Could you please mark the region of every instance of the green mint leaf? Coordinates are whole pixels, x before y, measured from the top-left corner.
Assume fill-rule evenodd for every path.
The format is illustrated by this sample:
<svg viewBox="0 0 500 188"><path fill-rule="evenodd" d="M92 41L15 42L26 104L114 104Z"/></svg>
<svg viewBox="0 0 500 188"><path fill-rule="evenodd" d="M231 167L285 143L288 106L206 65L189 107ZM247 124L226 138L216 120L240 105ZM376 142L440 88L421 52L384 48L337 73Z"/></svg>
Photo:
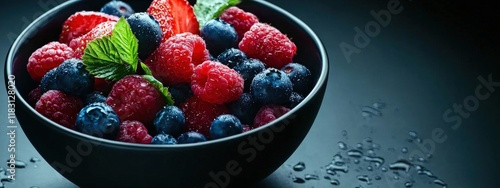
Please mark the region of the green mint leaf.
<svg viewBox="0 0 500 188"><path fill-rule="evenodd" d="M142 69L143 69L146 75L148 75L153 76L151 71L147 65L145 63L141 62L140 64Z"/></svg>
<svg viewBox="0 0 500 188"><path fill-rule="evenodd" d="M138 62L138 42L125 19L121 18L117 23L114 28L111 36L107 36L97 39L95 39L88 43L83 55L82 58L85 65L90 74L94 75L99 78L103 78L109 80L116 81L128 75L136 73Z"/></svg>
<svg viewBox="0 0 500 188"><path fill-rule="evenodd" d="M154 85L154 87L158 89L162 94L165 98L168 106L174 105L174 102L172 97L168 91L168 88L163 86L163 84L152 76L150 75L142 75L142 77L152 84Z"/></svg>
<svg viewBox="0 0 500 188"><path fill-rule="evenodd" d="M200 29L204 26L205 23L209 21L218 17L224 10L241 2L241 0L197 0L197 1L193 8L196 16L199 23Z"/></svg>

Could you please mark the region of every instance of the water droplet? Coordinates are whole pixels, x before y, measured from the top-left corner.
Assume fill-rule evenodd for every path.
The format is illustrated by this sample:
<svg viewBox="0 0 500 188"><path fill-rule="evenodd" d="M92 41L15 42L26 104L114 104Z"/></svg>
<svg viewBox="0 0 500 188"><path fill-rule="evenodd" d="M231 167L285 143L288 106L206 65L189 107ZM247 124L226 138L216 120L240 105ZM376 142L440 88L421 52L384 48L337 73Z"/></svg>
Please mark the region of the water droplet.
<svg viewBox="0 0 500 188"><path fill-rule="evenodd" d="M377 168L381 166L385 161L384 158L380 157L372 156L365 156L364 159L364 161L369 162L373 162Z"/></svg>
<svg viewBox="0 0 500 188"><path fill-rule="evenodd" d="M15 160L14 164L16 168L24 168L28 165L23 161L19 160ZM7 161L9 166L11 164L11 162L10 164L8 159Z"/></svg>
<svg viewBox="0 0 500 188"><path fill-rule="evenodd" d="M364 139L364 142L368 143L372 143L373 141L374 140L370 137L368 137Z"/></svg>
<svg viewBox="0 0 500 188"><path fill-rule="evenodd" d="M434 156L430 153L426 155L427 159L430 159Z"/></svg>
<svg viewBox="0 0 500 188"><path fill-rule="evenodd" d="M426 162L426 159L422 157L419 157L417 160L420 162Z"/></svg>
<svg viewBox="0 0 500 188"><path fill-rule="evenodd" d="M331 177L329 176L324 176L324 179L331 180Z"/></svg>
<svg viewBox="0 0 500 188"><path fill-rule="evenodd" d="M332 163L336 165L339 165L340 166L345 164L345 161L344 161L342 156L338 154L334 155L333 158Z"/></svg>
<svg viewBox="0 0 500 188"><path fill-rule="evenodd" d="M405 154L408 153L408 148L404 147L401 149L401 152Z"/></svg>
<svg viewBox="0 0 500 188"><path fill-rule="evenodd" d="M413 183L411 182L407 182L403 185L405 185L405 187L409 188L413 186Z"/></svg>
<svg viewBox="0 0 500 188"><path fill-rule="evenodd" d="M375 176L374 179L377 180L381 180L381 177L379 176Z"/></svg>
<svg viewBox="0 0 500 188"><path fill-rule="evenodd" d="M381 109L385 108L385 103L380 102L376 102L372 104L373 107L377 109Z"/></svg>
<svg viewBox="0 0 500 188"><path fill-rule="evenodd" d="M361 151L357 150L349 150L347 153L348 156L357 158L361 158L363 155L363 153Z"/></svg>
<svg viewBox="0 0 500 188"><path fill-rule="evenodd" d="M411 163L412 161L413 163L414 159L413 157L409 157L408 159Z"/></svg>
<svg viewBox="0 0 500 188"><path fill-rule="evenodd" d="M333 176L336 175L336 172L330 169L329 169L325 171L327 172L326 173Z"/></svg>
<svg viewBox="0 0 500 188"><path fill-rule="evenodd" d="M387 172L389 170L385 167L382 167L381 170L383 172Z"/></svg>
<svg viewBox="0 0 500 188"><path fill-rule="evenodd" d="M379 144L373 143L372 146L373 149L378 149L376 150L380 149L381 146Z"/></svg>
<svg viewBox="0 0 500 188"><path fill-rule="evenodd" d="M399 176L396 175L392 178L395 180L399 180L400 179Z"/></svg>
<svg viewBox="0 0 500 188"><path fill-rule="evenodd" d="M417 138L414 140L418 143L422 143L422 139L418 138Z"/></svg>
<svg viewBox="0 0 500 188"><path fill-rule="evenodd" d="M434 181L433 179L433 183L440 186L446 187L447 185L444 181L439 179L435 179Z"/></svg>
<svg viewBox="0 0 500 188"><path fill-rule="evenodd" d="M335 179L333 179L329 182L333 185L337 185L335 186L339 185L340 185L340 184L339 180Z"/></svg>
<svg viewBox="0 0 500 188"><path fill-rule="evenodd" d="M370 150L372 149L368 150L367 154L368 152L368 155L373 156L375 156L375 154L374 150Z"/></svg>
<svg viewBox="0 0 500 188"><path fill-rule="evenodd" d="M361 143L357 143L356 146L356 148L361 149L363 149L363 144Z"/></svg>
<svg viewBox="0 0 500 188"><path fill-rule="evenodd" d="M346 137L348 134L349 133L345 130L343 130L341 131L342 135L342 136Z"/></svg>
<svg viewBox="0 0 500 188"><path fill-rule="evenodd" d="M403 171L408 172L410 169L412 165L411 163L405 160L399 160L394 163L390 164L389 165L389 169L399 171Z"/></svg>
<svg viewBox="0 0 500 188"><path fill-rule="evenodd" d="M298 162L297 164L293 166L293 170L296 171L303 171L306 167L305 168L305 163L303 162Z"/></svg>
<svg viewBox="0 0 500 188"><path fill-rule="evenodd" d="M430 178L437 178L432 172L426 169L421 169L423 170L419 170L418 169L417 174L422 175L424 175Z"/></svg>
<svg viewBox="0 0 500 188"><path fill-rule="evenodd" d="M344 150L348 149L347 148L347 146L344 142L340 141L339 140L338 145L339 149Z"/></svg>
<svg viewBox="0 0 500 188"><path fill-rule="evenodd" d="M306 174L304 177L305 180L319 180L320 179L318 175L310 174Z"/></svg>
<svg viewBox="0 0 500 188"><path fill-rule="evenodd" d="M378 117L382 116L382 112L375 108L370 106L363 106L361 109L361 113L363 117L367 117L378 116Z"/></svg>
<svg viewBox="0 0 500 188"><path fill-rule="evenodd" d="M330 170L334 172L341 172L348 173L349 166L345 165L339 166L340 165L336 165L332 163L330 163L330 164L326 166L326 170Z"/></svg>
<svg viewBox="0 0 500 188"><path fill-rule="evenodd" d="M299 177L293 176L292 179L293 182L296 183L305 183L305 180Z"/></svg>
<svg viewBox="0 0 500 188"><path fill-rule="evenodd" d="M33 156L30 160L30 162L34 163L42 161L41 160L41 159L34 157Z"/></svg>
<svg viewBox="0 0 500 188"><path fill-rule="evenodd" d="M357 159L355 159L353 160L354 164L359 164L361 162Z"/></svg>
<svg viewBox="0 0 500 188"><path fill-rule="evenodd" d="M412 138L417 138L418 136L418 135L415 131L412 131L408 132L409 136Z"/></svg>
<svg viewBox="0 0 500 188"><path fill-rule="evenodd" d="M367 171L373 171L373 167L372 166L368 166L366 167Z"/></svg>
<svg viewBox="0 0 500 188"><path fill-rule="evenodd" d="M358 180L366 183L369 185L371 184L371 179L366 175L358 175L357 178Z"/></svg>

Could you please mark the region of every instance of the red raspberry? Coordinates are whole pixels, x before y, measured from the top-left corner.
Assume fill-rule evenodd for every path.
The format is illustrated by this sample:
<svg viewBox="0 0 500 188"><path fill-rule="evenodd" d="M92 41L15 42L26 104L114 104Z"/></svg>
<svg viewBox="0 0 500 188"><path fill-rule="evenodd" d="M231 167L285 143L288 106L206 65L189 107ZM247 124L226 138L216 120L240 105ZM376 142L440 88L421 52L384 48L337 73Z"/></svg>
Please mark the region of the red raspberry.
<svg viewBox="0 0 500 188"><path fill-rule="evenodd" d="M191 88L194 94L198 96L203 100L210 103L217 104L222 104L233 101L239 98L243 92L244 86L244 80L240 74L234 70L223 64L218 62L212 61L206 61L199 65L194 69L194 73L191 79Z"/></svg>
<svg viewBox="0 0 500 188"><path fill-rule="evenodd" d="M291 62L295 54L297 49L295 44L284 34L274 27L267 24L261 23L255 23L244 35L243 39L239 42L239 49L246 53L249 58L255 58L260 60L265 63L269 67L273 67L279 69L285 65Z"/></svg>
<svg viewBox="0 0 500 188"><path fill-rule="evenodd" d="M40 82L43 76L50 70L58 66L65 60L74 57L74 53L73 49L69 47L65 44L57 42L51 42L34 51L29 58L27 66L27 70L32 79L36 81L36 82Z"/></svg>
<svg viewBox="0 0 500 188"><path fill-rule="evenodd" d="M116 23L115 21L108 21L98 24L97 26L87 33L79 37L72 40L69 44L69 45L75 52L74 57L77 58L81 59L84 53L86 47L89 42L95 39L104 37L112 34L112 30L113 30Z"/></svg>
<svg viewBox="0 0 500 188"><path fill-rule="evenodd" d="M116 22L120 19L118 17L99 12L85 11L81 11L83 12L78 12L70 16L65 22L62 28L62 33L61 31L59 42L68 44L74 39L84 35L90 31L99 24L108 21L112 21Z"/></svg>
<svg viewBox="0 0 500 188"><path fill-rule="evenodd" d="M35 106L38 101L41 97L42 96L41 89L42 88L38 87L34 89L28 94L28 103L33 106Z"/></svg>
<svg viewBox="0 0 500 188"><path fill-rule="evenodd" d="M261 108L257 113L256 117L254 119L254 128L260 127L266 124L271 122L285 114L290 111L290 109L282 106L276 105L271 105L273 104L269 105L266 105L262 107Z"/></svg>
<svg viewBox="0 0 500 188"><path fill-rule="evenodd" d="M119 117L121 121L132 120L143 122L146 126L151 126L157 112L163 108L166 104L164 97L154 86L145 79L138 75L129 75L116 82L113 86L111 91L106 99L106 103L112 107Z"/></svg>
<svg viewBox="0 0 500 188"><path fill-rule="evenodd" d="M214 119L220 115L229 113L229 110L223 105L213 104L206 102L195 96L188 98L185 102L180 105L180 107L184 114L185 118L185 132L192 131L198 132L202 134L209 139L210 134L209 131L211 124Z"/></svg>
<svg viewBox="0 0 500 188"><path fill-rule="evenodd" d="M101 78L94 78L94 82L93 89L94 91L98 91L102 92L107 95L111 90L113 85L115 82Z"/></svg>
<svg viewBox="0 0 500 188"><path fill-rule="evenodd" d="M258 17L253 14L249 12L245 12L245 11L237 7L234 6L227 9L220 15L220 19L230 24L232 24L238 35L239 41L243 38L245 32L247 32L254 24L259 22L259 21Z"/></svg>
<svg viewBox="0 0 500 188"><path fill-rule="evenodd" d="M75 122L78 114L83 105L82 101L77 97L71 96L66 94L61 91L55 90L49 90L42 95L36 104L35 109L40 113L49 119L66 127L71 129L75 129Z"/></svg>
<svg viewBox="0 0 500 188"><path fill-rule="evenodd" d="M171 84L190 83L194 67L203 62L210 59L209 53L207 49L204 41L200 36L189 33L183 33L172 36L165 42L161 43L159 47L146 61L146 63L155 77L164 83Z"/></svg>
<svg viewBox="0 0 500 188"><path fill-rule="evenodd" d="M133 143L150 144L152 139L152 136L148 134L148 131L145 125L138 121L124 121L120 126L119 132L117 138L117 140L125 142Z"/></svg>

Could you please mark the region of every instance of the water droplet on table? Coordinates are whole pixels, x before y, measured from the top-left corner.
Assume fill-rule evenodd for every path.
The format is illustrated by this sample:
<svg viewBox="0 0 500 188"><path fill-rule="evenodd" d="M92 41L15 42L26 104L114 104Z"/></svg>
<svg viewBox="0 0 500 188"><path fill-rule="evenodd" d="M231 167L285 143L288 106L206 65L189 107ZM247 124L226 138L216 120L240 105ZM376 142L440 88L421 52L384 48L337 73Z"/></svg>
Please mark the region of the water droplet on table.
<svg viewBox="0 0 500 188"><path fill-rule="evenodd" d="M413 183L411 182L407 182L403 185L405 185L405 187L409 188L413 186Z"/></svg>
<svg viewBox="0 0 500 188"><path fill-rule="evenodd" d="M404 147L401 149L401 152L405 154L408 153L408 148Z"/></svg>
<svg viewBox="0 0 500 188"><path fill-rule="evenodd" d="M305 180L319 180L320 179L318 175L310 174L306 174L304 177Z"/></svg>
<svg viewBox="0 0 500 188"><path fill-rule="evenodd" d="M326 170L330 170L334 172L341 172L348 173L348 171L349 167L346 165L336 165L332 163L330 163L330 164L326 166Z"/></svg>
<svg viewBox="0 0 500 188"><path fill-rule="evenodd" d="M332 179L330 182L330 184L338 186L339 184L340 186L340 184L339 180L335 179Z"/></svg>
<svg viewBox="0 0 500 188"><path fill-rule="evenodd" d="M357 143L356 146L357 149L363 149L363 144L361 143Z"/></svg>
<svg viewBox="0 0 500 188"><path fill-rule="evenodd" d="M371 179L366 175L358 175L357 178L358 180L366 183L369 185L371 184Z"/></svg>
<svg viewBox="0 0 500 188"><path fill-rule="evenodd" d="M19 160L15 160L15 162L13 163L16 169L17 168L24 168L28 165L23 161ZM9 161L11 160L7 160L8 164L9 163L8 165L10 165Z"/></svg>
<svg viewBox="0 0 500 188"><path fill-rule="evenodd" d="M34 163L42 161L41 160L41 159L34 157L33 156L30 160L30 162Z"/></svg>
<svg viewBox="0 0 500 188"><path fill-rule="evenodd" d="M381 177L379 176L375 176L374 179L377 180L381 180Z"/></svg>
<svg viewBox="0 0 500 188"><path fill-rule="evenodd" d="M306 167L305 168L305 163L303 162L298 162L297 164L292 167L294 171L303 171Z"/></svg>
<svg viewBox="0 0 500 188"><path fill-rule="evenodd" d="M373 107L380 110L381 109L385 108L386 104L385 106L385 103L380 102L376 102L372 104Z"/></svg>
<svg viewBox="0 0 500 188"><path fill-rule="evenodd" d="M371 166L367 166L366 169L368 171L373 171L373 167Z"/></svg>
<svg viewBox="0 0 500 188"><path fill-rule="evenodd" d="M299 184L305 183L305 180L299 177L293 176L292 179L293 182L296 183L301 183Z"/></svg>
<svg viewBox="0 0 500 188"><path fill-rule="evenodd" d="M347 146L344 142L340 141L339 140L338 145L339 149L344 150L348 149L347 148Z"/></svg>
<svg viewBox="0 0 500 188"><path fill-rule="evenodd" d="M367 117L378 116L378 117L382 116L382 112L379 110L373 107L369 106L363 106L361 109L361 114L363 117Z"/></svg>
<svg viewBox="0 0 500 188"><path fill-rule="evenodd" d="M381 166L385 161L384 158L375 156L365 156L364 159L364 161L369 162L373 162L377 168Z"/></svg>
<svg viewBox="0 0 500 188"><path fill-rule="evenodd" d="M364 139L364 142L368 143L372 143L373 141L374 140L370 137L368 137Z"/></svg>
<svg viewBox="0 0 500 188"><path fill-rule="evenodd" d="M434 181L433 179L433 183L440 186L446 187L447 185L444 181L439 179L435 179Z"/></svg>
<svg viewBox="0 0 500 188"><path fill-rule="evenodd" d="M345 164L345 162L342 156L338 154L334 155L332 162L333 164L338 165L340 166Z"/></svg>
<svg viewBox="0 0 500 188"><path fill-rule="evenodd" d="M361 151L357 150L349 150L347 153L348 156L357 158L361 158L363 155L363 153Z"/></svg>
<svg viewBox="0 0 500 188"><path fill-rule="evenodd" d="M408 133L411 138L417 138L418 136L417 132L413 131L411 131L409 132Z"/></svg>
<svg viewBox="0 0 500 188"><path fill-rule="evenodd" d="M412 165L411 163L405 160L399 160L394 163L390 164L389 165L389 169L397 171L403 171L408 172L410 169Z"/></svg>

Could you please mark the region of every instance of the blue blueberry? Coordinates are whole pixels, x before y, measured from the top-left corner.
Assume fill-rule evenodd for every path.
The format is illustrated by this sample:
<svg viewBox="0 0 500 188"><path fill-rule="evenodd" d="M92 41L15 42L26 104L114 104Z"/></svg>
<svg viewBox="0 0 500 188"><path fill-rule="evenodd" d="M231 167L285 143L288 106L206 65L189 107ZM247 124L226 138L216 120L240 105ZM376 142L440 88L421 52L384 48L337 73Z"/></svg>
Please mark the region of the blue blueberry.
<svg viewBox="0 0 500 188"><path fill-rule="evenodd" d="M112 0L104 5L101 9L100 11L107 14L112 15L119 17L123 17L127 18L128 17L132 14L134 13L134 11L129 4L126 3L121 1L116 0Z"/></svg>
<svg viewBox="0 0 500 188"><path fill-rule="evenodd" d="M180 144L195 143L207 141L206 137L202 134L197 132L188 132L181 134L177 139L177 143Z"/></svg>
<svg viewBox="0 0 500 188"><path fill-rule="evenodd" d="M193 96L193 91L192 93L191 87L189 83L185 84L181 84L175 85L168 87L168 91L169 91L174 101L174 105L178 106L183 103L186 99L192 96Z"/></svg>
<svg viewBox="0 0 500 188"><path fill-rule="evenodd" d="M235 116L230 114L223 114L214 119L210 127L210 138L213 139L217 139L226 137L238 134L243 132L243 128L242 124L239 119Z"/></svg>
<svg viewBox="0 0 500 188"><path fill-rule="evenodd" d="M293 90L304 95L308 94L308 93L310 89L313 84L312 81L312 75L309 69L303 65L298 63L290 63L281 68L281 70L286 73L292 82L293 86Z"/></svg>
<svg viewBox="0 0 500 188"><path fill-rule="evenodd" d="M284 72L274 68L269 68L256 75L253 80L250 87L251 92L257 102L263 104L273 104L280 105L287 104L293 89L292 83L288 76Z"/></svg>
<svg viewBox="0 0 500 188"><path fill-rule="evenodd" d="M265 66L264 63L257 59L250 58L245 60L233 68L236 71L243 77L244 81L244 85L245 91L249 91L250 86L253 79L257 74L265 70Z"/></svg>
<svg viewBox="0 0 500 188"><path fill-rule="evenodd" d="M86 95L83 102L84 102L84 106L87 106L89 104L99 102L105 102L106 100L106 96L104 96L102 92L98 91L95 91L91 93L87 95Z"/></svg>
<svg viewBox="0 0 500 188"><path fill-rule="evenodd" d="M110 106L105 103L100 102L96 103L93 103L86 106L81 110L77 116L75 129L80 132L90 135L98 137L112 139L116 137L119 131L120 123L119 117Z"/></svg>
<svg viewBox="0 0 500 188"><path fill-rule="evenodd" d="M172 145L177 144L177 140L175 138L168 134L161 133L155 136L154 136L151 142L151 144L159 144Z"/></svg>
<svg viewBox="0 0 500 188"><path fill-rule="evenodd" d="M247 57L245 53L238 49L234 48L229 48L231 49L227 49L220 54L218 55L217 60L223 64L227 65L228 67L233 68L247 59Z"/></svg>
<svg viewBox="0 0 500 188"><path fill-rule="evenodd" d="M148 58L150 54L154 52L157 47L159 46L162 39L162 31L158 22L153 17L148 14L144 12L136 13L131 15L127 18L127 22L128 22L132 31L136 37L138 41L139 45L138 50L139 58L144 60Z"/></svg>
<svg viewBox="0 0 500 188"><path fill-rule="evenodd" d="M158 112L157 113L154 120L153 124L156 129L159 133L163 133L168 134L173 136L177 136L181 134L184 128L185 122L185 117L183 113L178 107L174 106L166 106Z"/></svg>
<svg viewBox="0 0 500 188"><path fill-rule="evenodd" d="M236 47L238 40L238 36L233 26L217 18L209 21L202 27L200 34L205 41L208 51L215 56L217 56L225 50L231 48Z"/></svg>
<svg viewBox="0 0 500 188"><path fill-rule="evenodd" d="M85 66L81 60L72 58L72 59L65 60L62 64L58 66L55 72L55 79L58 89L70 95L77 96L85 96L91 92L93 88L94 81L94 77L86 70Z"/></svg>
<svg viewBox="0 0 500 188"><path fill-rule="evenodd" d="M254 99L253 95L249 93L243 93L240 97L240 98L230 104L230 109L233 115L237 117L243 124L252 125L253 125L253 120L257 113L260 108L260 105L255 102Z"/></svg>
<svg viewBox="0 0 500 188"><path fill-rule="evenodd" d="M40 85L41 92L42 94L50 90L59 90L58 85L56 81L56 75L55 73L57 68L53 68L45 74L42 78Z"/></svg>
<svg viewBox="0 0 500 188"><path fill-rule="evenodd" d="M301 102L303 101L304 97L300 94L296 92L292 92L292 93L289 100L289 105L288 105L290 109L295 107L296 106Z"/></svg>

